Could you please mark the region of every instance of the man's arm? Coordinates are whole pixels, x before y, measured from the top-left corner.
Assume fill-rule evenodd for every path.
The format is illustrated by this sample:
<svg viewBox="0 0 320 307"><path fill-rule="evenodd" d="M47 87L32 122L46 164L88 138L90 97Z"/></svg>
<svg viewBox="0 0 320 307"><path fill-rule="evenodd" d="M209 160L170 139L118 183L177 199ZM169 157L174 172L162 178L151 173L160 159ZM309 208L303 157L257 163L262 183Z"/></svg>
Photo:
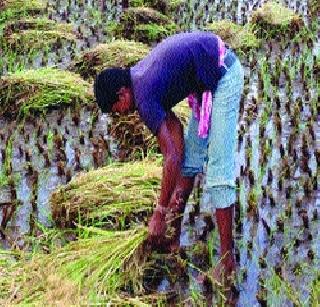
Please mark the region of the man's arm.
<svg viewBox="0 0 320 307"><path fill-rule="evenodd" d="M163 169L163 173L161 186L161 190L159 202L159 206L167 207L175 187L181 171L181 164L183 159L184 149L183 127L180 121L173 112L169 112L166 118L162 124L157 135L158 142L160 146L161 153L162 153L164 158Z"/></svg>

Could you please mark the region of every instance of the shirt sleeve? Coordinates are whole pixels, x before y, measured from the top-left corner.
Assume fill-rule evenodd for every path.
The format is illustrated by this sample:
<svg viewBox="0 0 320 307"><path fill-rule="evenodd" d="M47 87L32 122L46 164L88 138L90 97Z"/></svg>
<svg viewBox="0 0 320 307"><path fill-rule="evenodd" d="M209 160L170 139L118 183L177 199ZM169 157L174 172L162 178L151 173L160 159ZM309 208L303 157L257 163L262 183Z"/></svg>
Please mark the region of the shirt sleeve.
<svg viewBox="0 0 320 307"><path fill-rule="evenodd" d="M137 107L138 107L138 111L141 118L146 125L151 131L156 136L167 114L162 105L157 99L151 99L149 100L145 100L140 103Z"/></svg>

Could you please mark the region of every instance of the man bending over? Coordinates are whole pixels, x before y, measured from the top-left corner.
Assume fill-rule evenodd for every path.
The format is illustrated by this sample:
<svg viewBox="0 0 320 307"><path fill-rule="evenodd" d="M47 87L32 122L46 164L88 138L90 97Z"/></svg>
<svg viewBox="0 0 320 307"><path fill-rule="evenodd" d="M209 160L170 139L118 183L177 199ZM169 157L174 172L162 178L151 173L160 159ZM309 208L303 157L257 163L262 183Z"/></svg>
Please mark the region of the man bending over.
<svg viewBox="0 0 320 307"><path fill-rule="evenodd" d="M103 112L113 112L126 113L137 109L141 118L157 139L164 158L160 198L149 223L149 240L155 246L164 242L168 218L176 217L171 224L176 231L169 245L173 249L179 247L179 240L182 214L189 196L193 188L195 176L207 165L204 188L209 194L216 209L216 219L220 236L222 264L226 276L230 275L235 266L232 247L233 205L236 199L235 184L235 162L236 130L240 99L243 89L243 69L235 53L216 35L210 32L197 31L188 33L179 33L167 38L160 43L144 58L131 68L125 69L106 69L97 75L94 86L97 102ZM171 109L187 96L192 113L185 137L182 125Z"/></svg>

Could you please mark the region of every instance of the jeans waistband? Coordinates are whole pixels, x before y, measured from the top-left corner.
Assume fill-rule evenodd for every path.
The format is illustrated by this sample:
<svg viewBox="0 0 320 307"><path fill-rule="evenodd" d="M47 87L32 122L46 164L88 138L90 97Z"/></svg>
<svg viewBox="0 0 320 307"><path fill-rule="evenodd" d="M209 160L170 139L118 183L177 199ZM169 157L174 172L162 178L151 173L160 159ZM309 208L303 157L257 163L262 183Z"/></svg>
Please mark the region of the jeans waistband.
<svg viewBox="0 0 320 307"><path fill-rule="evenodd" d="M233 63L234 63L236 59L236 55L235 54L231 49L227 49L226 52L225 59L224 57L224 62L227 68L231 67Z"/></svg>
<svg viewBox="0 0 320 307"><path fill-rule="evenodd" d="M226 53L224 59L224 65L220 67L220 78L222 78L226 73L229 69L234 63L236 61L237 57L233 50L227 48Z"/></svg>

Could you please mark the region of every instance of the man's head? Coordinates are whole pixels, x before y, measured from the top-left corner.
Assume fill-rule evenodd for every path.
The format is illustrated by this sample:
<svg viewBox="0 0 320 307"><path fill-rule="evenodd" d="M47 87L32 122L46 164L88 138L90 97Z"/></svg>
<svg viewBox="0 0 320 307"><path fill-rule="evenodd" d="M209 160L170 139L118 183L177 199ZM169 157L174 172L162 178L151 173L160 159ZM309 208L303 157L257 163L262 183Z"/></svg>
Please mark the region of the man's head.
<svg viewBox="0 0 320 307"><path fill-rule="evenodd" d="M113 112L126 113L134 110L134 103L133 94L131 88L131 84L130 69L113 68L111 69L107 69L103 71L97 75L94 84L94 90L96 99L98 104L102 111L106 113Z"/></svg>

